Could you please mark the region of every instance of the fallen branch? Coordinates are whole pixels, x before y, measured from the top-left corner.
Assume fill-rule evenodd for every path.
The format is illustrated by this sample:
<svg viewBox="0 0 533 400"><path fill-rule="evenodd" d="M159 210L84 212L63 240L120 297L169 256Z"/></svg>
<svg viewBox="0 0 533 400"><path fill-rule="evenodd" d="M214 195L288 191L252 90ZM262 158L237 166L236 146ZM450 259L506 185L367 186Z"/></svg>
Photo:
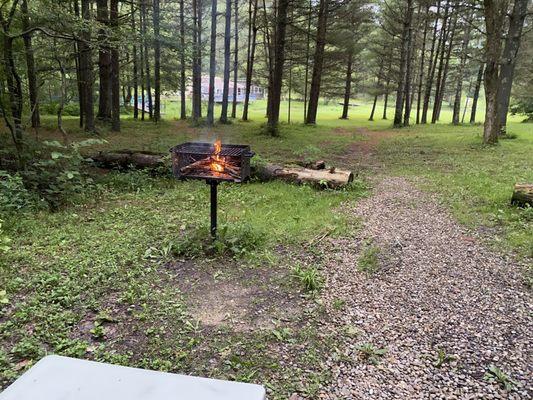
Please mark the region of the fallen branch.
<svg viewBox="0 0 533 400"><path fill-rule="evenodd" d="M260 180L269 180L278 179L293 183L301 184L306 183L312 184L322 188L341 188L353 181L354 176L351 171L334 168L316 170L300 167L286 167L268 163L256 167L255 174Z"/></svg>

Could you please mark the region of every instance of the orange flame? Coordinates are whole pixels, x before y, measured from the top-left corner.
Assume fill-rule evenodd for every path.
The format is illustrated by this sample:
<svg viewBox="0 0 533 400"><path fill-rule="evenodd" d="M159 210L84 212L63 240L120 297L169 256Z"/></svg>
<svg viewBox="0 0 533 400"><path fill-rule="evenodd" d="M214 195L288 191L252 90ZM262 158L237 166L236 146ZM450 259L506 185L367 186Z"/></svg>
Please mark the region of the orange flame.
<svg viewBox="0 0 533 400"><path fill-rule="evenodd" d="M224 170L224 165L225 160L219 155L221 151L222 145L220 140L216 140L214 144L214 153L212 157L211 156L212 161L210 165L211 170L217 172L223 172Z"/></svg>

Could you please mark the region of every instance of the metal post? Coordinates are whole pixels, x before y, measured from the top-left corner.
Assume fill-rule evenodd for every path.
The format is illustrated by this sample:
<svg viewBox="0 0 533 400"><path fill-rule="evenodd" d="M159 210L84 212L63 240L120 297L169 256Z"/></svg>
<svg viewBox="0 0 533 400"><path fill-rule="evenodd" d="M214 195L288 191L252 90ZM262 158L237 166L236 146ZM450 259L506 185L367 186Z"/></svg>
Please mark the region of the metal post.
<svg viewBox="0 0 533 400"><path fill-rule="evenodd" d="M213 239L216 239L217 229L217 193L218 181L214 180L210 180L207 182L210 186L210 203L211 207L210 214L210 219L211 223L210 232Z"/></svg>

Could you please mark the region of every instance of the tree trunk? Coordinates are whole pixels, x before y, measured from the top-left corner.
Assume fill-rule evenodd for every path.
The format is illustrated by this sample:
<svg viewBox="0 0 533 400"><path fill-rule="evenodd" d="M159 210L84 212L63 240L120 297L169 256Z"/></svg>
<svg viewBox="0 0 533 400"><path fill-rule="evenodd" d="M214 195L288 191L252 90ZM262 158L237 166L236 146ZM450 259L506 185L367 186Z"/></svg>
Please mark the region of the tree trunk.
<svg viewBox="0 0 533 400"><path fill-rule="evenodd" d="M437 49L435 61L435 70L438 63L438 70L437 77L435 83L435 94L433 106L431 123L435 123L436 119L437 105L440 94L441 83L444 70L445 59L446 49L446 44L448 37L449 31L448 27L449 13L449 1L446 6L445 13L442 24L441 32Z"/></svg>
<svg viewBox="0 0 533 400"><path fill-rule="evenodd" d="M385 88L386 91L384 97L384 102L382 119L385 120L387 120L387 113L388 101L390 86L390 80L388 77L387 82Z"/></svg>
<svg viewBox="0 0 533 400"><path fill-rule="evenodd" d="M311 31L311 23L313 12L313 0L309 0L309 9L308 22L306 36L306 53L305 72L304 95L304 121L308 120L307 119L307 107L308 97L309 75L310 53Z"/></svg>
<svg viewBox="0 0 533 400"><path fill-rule="evenodd" d="M201 10L201 0L192 0L193 11L193 26L192 30L193 38L192 74L192 117L194 122L197 123L201 117L201 48L200 50L201 42L200 28Z"/></svg>
<svg viewBox="0 0 533 400"><path fill-rule="evenodd" d="M139 18L140 32L141 38L139 46L140 58L139 62L140 68L141 104L141 120L144 121L146 112L145 109L145 104L146 100L145 93L145 70L144 72L145 64L144 42L143 17L142 11L139 14Z"/></svg>
<svg viewBox="0 0 533 400"><path fill-rule="evenodd" d="M427 79L425 87L424 99L422 109L422 113L420 123L425 125L427 122L427 116L433 83L441 41L440 40L435 53L435 45L437 41L438 24L440 17L441 1L439 0L437 3L437 8L434 26L433 29L433 34L432 41L428 63ZM447 14L448 5L446 7L446 12Z"/></svg>
<svg viewBox="0 0 533 400"><path fill-rule="evenodd" d="M468 56L468 48L470 36L471 22L471 18L468 18L464 33L460 60L457 75L457 81L454 101L452 123L457 126L459 123L461 107L461 102L463 86L464 72L465 67Z"/></svg>
<svg viewBox="0 0 533 400"><path fill-rule="evenodd" d="M33 128L38 128L40 125L40 116L38 98L38 93L37 74L35 66L34 52L32 42L32 33L25 33L23 37L25 48L26 63L27 67L28 83L31 117L31 123ZM30 22L28 12L27 0L23 0L21 4L22 18L22 30L27 31L30 27Z"/></svg>
<svg viewBox="0 0 533 400"><path fill-rule="evenodd" d="M445 63L439 90L439 96L437 100L436 98L434 109L435 118L435 122L439 120L442 104L444 98L447 78L449 69L449 65L454 42L456 28L457 18L457 13L453 20L450 32L450 36L449 45L447 49L447 53L445 59Z"/></svg>
<svg viewBox="0 0 533 400"><path fill-rule="evenodd" d="M186 77L185 52L185 32L184 9L184 0L180 0L179 3L180 32L180 119L186 119Z"/></svg>
<svg viewBox="0 0 533 400"><path fill-rule="evenodd" d="M429 3L426 7L424 26L421 51L420 58L419 75L418 80L417 101L416 120L416 124L420 124L420 117L422 94L422 89L424 77L424 66L425 60L426 44L427 34L429 23L429 12L430 8Z"/></svg>
<svg viewBox="0 0 533 400"><path fill-rule="evenodd" d="M251 38L249 37L248 44L248 57L247 66L246 81L245 98L243 108L243 121L248 121L248 113L250 93L252 81L254 61L255 58L256 40L258 28L256 25L257 11L258 7L257 0L254 0L253 7L253 14L250 8L249 13L249 17L251 20L249 26L249 35L250 37L250 29L251 31ZM252 0L248 0L250 1L250 7L252 7Z"/></svg>
<svg viewBox="0 0 533 400"><path fill-rule="evenodd" d="M407 33L407 49L405 79L404 94L405 100L405 110L404 115L403 126L409 126L410 122L410 116L412 104L412 93L411 88L412 82L412 57L414 49L413 26L413 22L412 24L414 8L412 4L408 10L408 17L409 25ZM408 6L409 8L409 1Z"/></svg>
<svg viewBox="0 0 533 400"><path fill-rule="evenodd" d="M486 110L483 137L483 144L493 144L497 143L500 129L498 103L498 97L500 85L500 81L499 66L502 46L501 35L507 10L508 0L484 0L484 10L486 30L485 59L486 57L485 78L485 86Z"/></svg>
<svg viewBox="0 0 533 400"><path fill-rule="evenodd" d="M287 13L289 4L289 0L279 0L277 12L274 51L273 64L273 72L271 81L271 88L267 104L268 116L267 127L270 134L274 136L278 135L279 113L282 87L283 71L285 60L285 45L286 39Z"/></svg>
<svg viewBox="0 0 533 400"><path fill-rule="evenodd" d="M400 63L397 84L397 89L395 111L393 126L398 128L402 126L402 114L405 97L406 74L409 44L409 32L411 28L412 12L412 6L413 0L408 0L407 2L406 13L403 22L403 26L401 38Z"/></svg>
<svg viewBox="0 0 533 400"><path fill-rule="evenodd" d="M98 30L99 52L98 64L99 76L99 97L97 118L106 121L111 121L111 59L110 38L108 37L109 21L108 0L97 0L97 20L103 26Z"/></svg>
<svg viewBox="0 0 533 400"><path fill-rule="evenodd" d="M136 43L137 33L135 21L135 9L134 4L132 1L130 10L131 14L131 28L133 37L135 38L132 45L133 67L133 79L134 113L134 119L138 119L139 110L138 109L138 88L139 84L138 77L138 62L137 47Z"/></svg>
<svg viewBox="0 0 533 400"><path fill-rule="evenodd" d="M80 67L82 78L82 83L84 102L84 120L85 124L84 128L86 132L95 132L94 111L93 86L93 71L92 50L88 43L91 42L90 22L91 18L90 6L91 0L81 0L81 10L82 18L87 22L87 26L84 27L81 33L80 49L81 53Z"/></svg>
<svg viewBox="0 0 533 400"><path fill-rule="evenodd" d="M230 69L230 59L231 51L230 53L231 39L231 0L226 0L225 21L224 51L224 64L223 87L222 103L220 121L222 123L228 123L228 105L229 91Z"/></svg>
<svg viewBox="0 0 533 400"><path fill-rule="evenodd" d="M111 131L120 132L120 75L119 44L119 30L118 32L119 25L118 0L110 0L110 25L113 30L113 42L111 52Z"/></svg>
<svg viewBox="0 0 533 400"><path fill-rule="evenodd" d="M313 70L309 95L309 102L306 121L306 124L316 124L316 118L320 93L320 89L324 57L324 51L326 39L327 25L327 21L329 9L329 0L320 0L319 7L317 33L315 51L313 63Z"/></svg>
<svg viewBox="0 0 533 400"><path fill-rule="evenodd" d="M154 122L159 122L161 118L161 66L161 51L160 28L160 0L153 0L153 13L154 45Z"/></svg>
<svg viewBox="0 0 533 400"><path fill-rule="evenodd" d="M503 53L500 76L499 107L500 133L505 135L506 129L507 117L509 106L513 79L517 56L521 41L522 31L527 11L528 0L515 0L512 12L510 16L509 27L508 33Z"/></svg>
<svg viewBox="0 0 533 400"><path fill-rule="evenodd" d="M474 124L476 120L477 102L478 104L479 95L484 73L484 64L481 64L478 71L478 74L474 91L472 106L470 120L470 124Z"/></svg>
<svg viewBox="0 0 533 400"><path fill-rule="evenodd" d="M81 50L81 41L78 37L74 43L74 47L76 70L76 78L78 93L78 100L80 112L79 123L79 127L83 129L84 123L84 114L85 110L84 101L84 88L82 84L83 78L82 79L81 62L82 64L81 57L82 59ZM78 0L73 0L74 15L78 18L80 17L80 11L79 4Z"/></svg>
<svg viewBox="0 0 533 400"><path fill-rule="evenodd" d="M515 184L513 194L511 200L511 204L520 206L524 207L528 206L533 207L533 184Z"/></svg>
<svg viewBox="0 0 533 400"><path fill-rule="evenodd" d="M147 17L146 0L141 0L142 29L143 41L144 52L145 72L145 78L146 92L148 103L148 113L151 120L153 117L153 108L152 93L151 82L150 63L150 59L148 50L147 31Z"/></svg>
<svg viewBox="0 0 533 400"><path fill-rule="evenodd" d="M233 91L233 98L232 107L231 118L236 118L237 96L238 90L237 86L238 74L238 41L239 43L238 36L238 0L235 0L234 19L234 58L233 71L234 75L233 84L234 82Z"/></svg>
<svg viewBox="0 0 533 400"><path fill-rule="evenodd" d="M269 181L267 180L279 179L287 182L299 184L311 184L320 188L341 188L353 181L354 176L352 172L348 170L342 170L334 168L317 170L300 167L286 167L273 164L266 164L257 167L254 173L260 180Z"/></svg>
<svg viewBox="0 0 533 400"><path fill-rule="evenodd" d="M216 51L217 27L216 29L217 21L217 0L212 0L211 6L211 26L210 49L209 83L208 103L207 114L207 126L213 126L214 122L214 105L215 85L216 63Z"/></svg>
<svg viewBox="0 0 533 400"><path fill-rule="evenodd" d="M353 55L351 51L348 56L345 84L345 91L344 95L343 110L342 114L341 119L348 119L348 116L350 101L351 90L352 72ZM375 109L375 102L374 107Z"/></svg>
<svg viewBox="0 0 533 400"><path fill-rule="evenodd" d="M11 113L12 123L6 118L6 122L9 126L12 134L14 143L19 151L22 148L23 136L22 114L23 110L23 96L21 80L16 69L16 67L13 50L13 38L9 36L4 31L4 50L4 58L6 79L8 88L8 94ZM5 112L2 108L2 111L5 117Z"/></svg>

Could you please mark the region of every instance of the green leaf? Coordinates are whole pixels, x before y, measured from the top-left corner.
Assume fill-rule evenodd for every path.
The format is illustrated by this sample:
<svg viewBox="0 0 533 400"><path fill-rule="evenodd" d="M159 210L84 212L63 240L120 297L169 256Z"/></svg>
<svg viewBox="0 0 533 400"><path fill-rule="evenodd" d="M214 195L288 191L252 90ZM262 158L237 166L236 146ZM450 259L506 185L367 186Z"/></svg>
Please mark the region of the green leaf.
<svg viewBox="0 0 533 400"><path fill-rule="evenodd" d="M56 152L52 152L51 154L51 158L55 160L56 159L58 159L62 157L63 155L62 153Z"/></svg>

